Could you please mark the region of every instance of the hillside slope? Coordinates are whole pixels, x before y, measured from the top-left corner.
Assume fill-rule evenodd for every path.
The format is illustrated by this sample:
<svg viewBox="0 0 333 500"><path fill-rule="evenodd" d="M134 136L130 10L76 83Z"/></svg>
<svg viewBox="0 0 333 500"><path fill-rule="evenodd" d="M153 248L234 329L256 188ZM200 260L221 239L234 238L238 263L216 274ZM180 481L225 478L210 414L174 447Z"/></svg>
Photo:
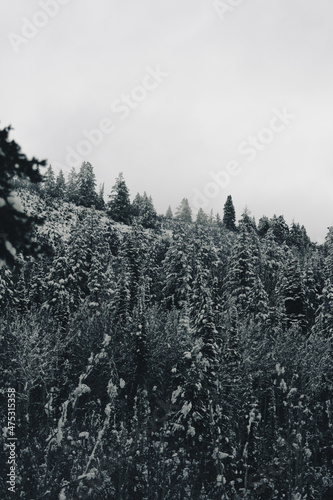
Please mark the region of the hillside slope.
<svg viewBox="0 0 333 500"><path fill-rule="evenodd" d="M333 231L329 232L324 248L311 243L304 229L295 223L289 228L281 216L262 220L258 225L244 212L236 230L229 230L217 219L191 224L161 217L155 229L146 229L135 223L128 225L113 222L105 212L39 196L22 188L18 194L24 209L45 219L35 236L45 250L39 259L18 257L14 270L0 269L0 325L1 387L16 389L17 398L15 431L20 443L17 464L17 488L21 499L114 499L181 500L185 498L206 500L231 499L327 499L332 493L332 425ZM9 429L5 414L1 416L4 442ZM1 498L7 498L7 485L2 485ZM1 460L7 461L7 454L2 445Z"/></svg>

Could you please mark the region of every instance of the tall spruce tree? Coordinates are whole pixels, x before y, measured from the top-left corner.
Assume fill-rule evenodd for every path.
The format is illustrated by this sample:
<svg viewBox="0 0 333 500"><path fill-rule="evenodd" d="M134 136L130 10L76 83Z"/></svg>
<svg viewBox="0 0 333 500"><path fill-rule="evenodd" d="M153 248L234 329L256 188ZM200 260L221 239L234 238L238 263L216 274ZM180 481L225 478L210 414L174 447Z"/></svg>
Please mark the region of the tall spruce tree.
<svg viewBox="0 0 333 500"><path fill-rule="evenodd" d="M289 325L297 323L304 327L305 319L305 291L302 274L298 259L289 251L287 251L285 257L285 266L281 283L280 290L282 299L285 305L285 310Z"/></svg>
<svg viewBox="0 0 333 500"><path fill-rule="evenodd" d="M138 192L134 199L132 205L132 213L133 217L139 217L141 209L142 201L142 197Z"/></svg>
<svg viewBox="0 0 333 500"><path fill-rule="evenodd" d="M96 185L96 180L92 165L88 162L83 162L80 169L78 176L78 203L83 206L90 207L96 204L96 199L97 197L95 189Z"/></svg>
<svg viewBox="0 0 333 500"><path fill-rule="evenodd" d="M262 319L266 317L268 302L268 298L263 286L260 275L260 267L261 259L259 245L259 238L253 226L253 222L246 212L244 213L240 224L240 231L239 236L232 249L225 285L225 297L227 307L236 306L239 316L256 319L259 317Z"/></svg>
<svg viewBox="0 0 333 500"><path fill-rule="evenodd" d="M182 222L189 223L193 222L192 221L192 212L187 198L183 198L183 199L180 205L177 209L176 216L176 218Z"/></svg>
<svg viewBox="0 0 333 500"><path fill-rule="evenodd" d="M110 199L107 205L107 212L110 217L117 222L121 222L126 224L130 224L131 220L131 205L130 201L129 192L122 173L120 173L113 188L109 197Z"/></svg>
<svg viewBox="0 0 333 500"><path fill-rule="evenodd" d="M100 185L100 187L98 195L96 197L96 209L99 210L103 210L105 209L104 192L104 183Z"/></svg>
<svg viewBox="0 0 333 500"><path fill-rule="evenodd" d="M74 167L73 167L68 176L66 186L66 192L65 197L66 201L71 202L77 204L79 199L78 194L78 183L77 174Z"/></svg>
<svg viewBox="0 0 333 500"><path fill-rule="evenodd" d="M173 219L173 214L170 204L166 212L166 216L164 216L168 219Z"/></svg>
<svg viewBox="0 0 333 500"><path fill-rule="evenodd" d="M205 213L201 207L200 207L197 214L196 220L196 224L201 225L207 225L208 223L208 217L206 213Z"/></svg>
<svg viewBox="0 0 333 500"><path fill-rule="evenodd" d="M236 230L235 220L236 220L235 208L234 207L231 195L229 195L224 206L223 224L224 224L227 229L232 230Z"/></svg>
<svg viewBox="0 0 333 500"><path fill-rule="evenodd" d="M261 237L265 236L270 228L270 225L269 220L267 216L264 216L260 218L258 224L258 235Z"/></svg>
<svg viewBox="0 0 333 500"><path fill-rule="evenodd" d="M49 166L45 174L44 187L44 192L46 196L51 197L55 197L56 195L56 184L54 172L51 164Z"/></svg>
<svg viewBox="0 0 333 500"><path fill-rule="evenodd" d="M277 242L281 244L287 240L289 235L289 228L285 221L283 215L278 216L278 218L275 214L269 222L273 232L273 234Z"/></svg>
<svg viewBox="0 0 333 500"><path fill-rule="evenodd" d="M192 256L192 243L189 231L182 231L181 227L176 233L175 231L173 240L166 254L163 264L163 273L165 277L165 282L163 292L165 301L168 308L176 307L180 309L186 306L189 300L189 296L191 288L191 284L193 279Z"/></svg>
<svg viewBox="0 0 333 500"><path fill-rule="evenodd" d="M139 224L146 228L154 228L156 224L157 215L153 204L151 196L147 196L145 191L142 197L138 192L135 198L132 205L132 213L135 218Z"/></svg>
<svg viewBox="0 0 333 500"><path fill-rule="evenodd" d="M333 227L330 227L327 235L325 244L326 250L326 257L323 265L325 270L324 274L325 278L324 285L322 289L321 303L316 314L316 331L321 335L323 335L327 338L332 338L333 332Z"/></svg>
<svg viewBox="0 0 333 500"><path fill-rule="evenodd" d="M65 178L62 170L60 170L58 175L56 179L55 190L55 196L59 198L63 199L66 191L66 187Z"/></svg>

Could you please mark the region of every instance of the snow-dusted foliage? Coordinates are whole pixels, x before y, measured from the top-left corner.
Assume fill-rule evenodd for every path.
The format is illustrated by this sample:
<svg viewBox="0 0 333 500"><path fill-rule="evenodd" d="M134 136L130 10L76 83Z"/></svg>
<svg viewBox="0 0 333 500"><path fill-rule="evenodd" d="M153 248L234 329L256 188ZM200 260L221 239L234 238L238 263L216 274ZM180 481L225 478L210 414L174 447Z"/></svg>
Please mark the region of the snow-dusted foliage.
<svg viewBox="0 0 333 500"><path fill-rule="evenodd" d="M37 259L17 254L14 267L0 269L0 328L1 388L15 387L17 392L17 413L16 430L20 448L17 466L17 498L24 500L185 500L307 500L332 498L333 434L332 376L333 288L333 239L331 230L323 247L310 243L304 228L294 223L290 229L282 217L262 218L258 226L246 211L237 227L229 199L225 220L201 213L194 224L184 199L176 218L156 216L150 197L137 195L131 211L128 193L123 178L119 178L106 212L98 209L94 192L95 180L89 163L76 175L73 171L66 183L49 168L42 194L21 186L15 191L24 212L44 218L44 224L36 228L36 239L45 252ZM1 417L2 445L8 432L4 413ZM0 458L6 460L6 449L2 446ZM126 207L126 217L121 217L122 206ZM6 491L2 488L0 496L6 499Z"/></svg>

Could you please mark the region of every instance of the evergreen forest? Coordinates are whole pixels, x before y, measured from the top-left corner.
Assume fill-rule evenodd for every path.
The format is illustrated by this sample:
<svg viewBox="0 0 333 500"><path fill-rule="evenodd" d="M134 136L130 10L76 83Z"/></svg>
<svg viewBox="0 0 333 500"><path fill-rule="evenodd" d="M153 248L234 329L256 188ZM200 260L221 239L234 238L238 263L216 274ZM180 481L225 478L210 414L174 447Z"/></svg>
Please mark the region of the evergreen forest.
<svg viewBox="0 0 333 500"><path fill-rule="evenodd" d="M47 165L44 176L39 173L45 163L26 159L4 129L0 136L0 259L0 369L1 405L6 408L7 389L16 389L16 497L8 489L7 412L1 412L1 498L31 500L328 500L333 498L333 364L332 353L333 325L333 228L329 228L324 245L313 243L300 223L287 224L282 215L264 216L256 221L247 208L237 218L231 195L221 201L221 215L200 210L195 217L186 198L164 215L157 214L151 195L144 193L131 197L123 174L119 174L110 194L97 184L92 164L85 162L66 176Z"/></svg>

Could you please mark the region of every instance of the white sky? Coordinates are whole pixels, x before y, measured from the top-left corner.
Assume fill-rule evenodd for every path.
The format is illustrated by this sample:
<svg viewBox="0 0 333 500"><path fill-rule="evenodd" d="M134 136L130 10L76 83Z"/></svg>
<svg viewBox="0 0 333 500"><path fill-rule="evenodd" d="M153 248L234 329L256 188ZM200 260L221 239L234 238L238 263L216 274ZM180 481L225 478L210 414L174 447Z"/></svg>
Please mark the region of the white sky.
<svg viewBox="0 0 333 500"><path fill-rule="evenodd" d="M10 0L0 0L1 58L2 77L0 99L1 127L11 124L14 128L11 137L21 145L25 154L50 161L55 169L62 163L65 175L69 170L66 161L67 148L77 149L78 142L86 139L82 131L95 129L105 117L113 121L113 132L104 135L100 145L91 147L91 153L83 158L93 164L98 183L105 182L105 194L109 194L119 171L123 172L133 198L137 192L151 194L158 212L164 213L170 203L174 210L184 196L193 202L195 188L202 193L211 179L208 172L225 170L228 162L235 160L242 166L242 173L232 177L228 186L217 189L217 195L210 200L206 209L222 212L227 195L232 194L238 218L246 205L257 219L264 215L283 214L289 224L294 220L305 225L312 239L321 242L333 220L332 202L333 162L332 120L333 112L333 2L328 0L226 0L219 5L239 5L219 16L212 0ZM270 123L274 107L296 116L281 133L276 133L252 162L238 152L238 146ZM148 68L157 68L169 75L125 116L111 109L112 103L143 83ZM26 36L27 20L45 25L36 29L30 38L14 38L13 34ZM56 15L39 14L48 3L58 6Z"/></svg>

